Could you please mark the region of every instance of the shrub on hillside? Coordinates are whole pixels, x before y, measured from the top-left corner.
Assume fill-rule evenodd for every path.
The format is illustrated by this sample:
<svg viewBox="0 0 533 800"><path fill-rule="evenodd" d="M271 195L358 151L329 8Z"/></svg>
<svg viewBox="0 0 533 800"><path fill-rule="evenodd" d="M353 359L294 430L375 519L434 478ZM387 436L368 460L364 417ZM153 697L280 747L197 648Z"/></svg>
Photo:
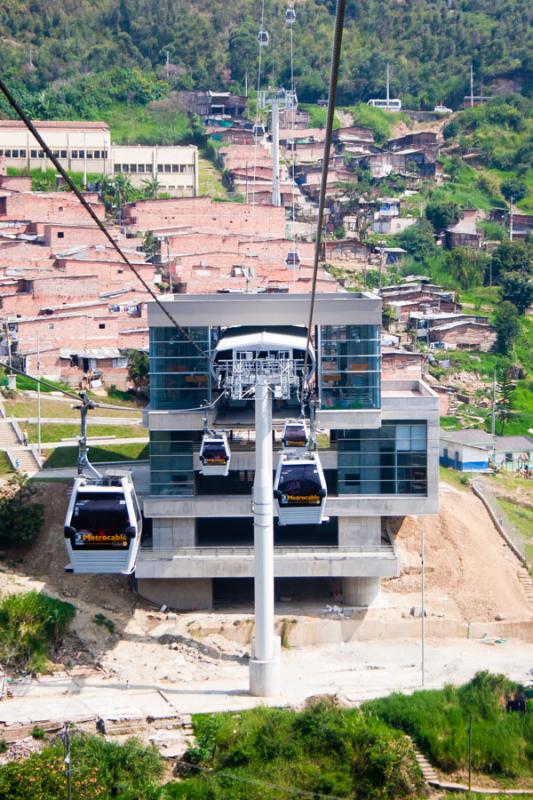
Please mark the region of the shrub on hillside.
<svg viewBox="0 0 533 800"><path fill-rule="evenodd" d="M416 692L409 696L396 693L388 697L366 703L362 709L375 715L385 722L408 733L431 761L446 772L467 767L470 717L472 720L472 762L474 770L507 777L532 776L533 714L506 713L504 700L516 691L517 686L503 676L480 672L468 683L459 688L448 686L441 690Z"/></svg>
<svg viewBox="0 0 533 800"><path fill-rule="evenodd" d="M2 547L30 542L41 530L44 520L44 505L34 502L36 491L23 475L16 474L0 489L0 546Z"/></svg>
<svg viewBox="0 0 533 800"><path fill-rule="evenodd" d="M258 708L238 715L228 714L194 719L198 747L186 753L186 760L209 768L209 775L190 778L179 785L165 787L165 797L204 798L223 797L232 800L277 800L286 789L364 800L386 800L394 798L413 798L425 795L424 786L411 744L403 734L390 728L377 718L367 716L355 709L341 709L331 702L325 700L310 705L303 711Z"/></svg>
<svg viewBox="0 0 533 800"><path fill-rule="evenodd" d="M0 662L8 672L41 672L46 667L49 655L60 643L65 630L75 616L75 606L33 591L28 593L7 595L0 603Z"/></svg>
<svg viewBox="0 0 533 800"><path fill-rule="evenodd" d="M108 742L98 736L75 735L71 742L72 788L75 800L110 800L115 797L124 800L159 800L160 788L157 783L163 772L162 760L155 748L145 746L135 739L129 739L123 744ZM56 742L39 753L20 761L13 762L0 768L0 797L12 800L28 800L33 797L42 800L56 800L67 796L67 783L65 771L63 744Z"/></svg>

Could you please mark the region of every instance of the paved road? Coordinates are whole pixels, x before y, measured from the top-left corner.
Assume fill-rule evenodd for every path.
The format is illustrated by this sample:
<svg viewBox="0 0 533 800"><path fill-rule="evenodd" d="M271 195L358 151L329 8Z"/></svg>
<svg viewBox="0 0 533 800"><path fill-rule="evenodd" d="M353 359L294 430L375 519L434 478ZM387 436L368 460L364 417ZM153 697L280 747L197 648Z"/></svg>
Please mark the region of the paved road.
<svg viewBox="0 0 533 800"><path fill-rule="evenodd" d="M12 687L16 696L0 703L0 723L26 722L34 724L47 720L57 721L70 720L90 715L105 716L121 715L127 717L176 713L180 714L244 709L265 701L248 695L248 667L240 663L213 661L211 675L207 680L176 681L171 678L157 683L114 678L53 676ZM340 694L352 704L396 690L409 692L420 687L420 642L412 640L382 640L370 642L355 642L282 651L282 695L266 701L278 705L302 703L310 695L325 693ZM426 688L438 688L448 683L459 684L471 678L479 669L503 673L516 680L526 681L533 664L533 645L515 639L492 647L475 640L430 640L426 647Z"/></svg>

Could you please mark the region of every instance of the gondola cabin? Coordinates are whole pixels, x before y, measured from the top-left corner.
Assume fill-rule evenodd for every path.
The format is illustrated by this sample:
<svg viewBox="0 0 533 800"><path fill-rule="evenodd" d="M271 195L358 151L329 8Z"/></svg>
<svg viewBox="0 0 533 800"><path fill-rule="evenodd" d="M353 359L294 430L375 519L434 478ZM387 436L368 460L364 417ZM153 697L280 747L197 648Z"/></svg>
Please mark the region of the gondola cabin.
<svg viewBox="0 0 533 800"><path fill-rule="evenodd" d="M76 573L108 573L129 574L134 571L142 530L142 518L130 473L108 473L99 481L79 476L75 481L66 515L64 530L65 543L70 563L64 570Z"/></svg>
<svg viewBox="0 0 533 800"><path fill-rule="evenodd" d="M296 13L294 8L290 7L286 9L285 16L285 22L287 26L289 26L293 25L296 19Z"/></svg>
<svg viewBox="0 0 533 800"><path fill-rule="evenodd" d="M252 131L252 136L253 134L254 139L260 139L264 137L265 135L265 129L264 125L260 124L254 124Z"/></svg>
<svg viewBox="0 0 533 800"><path fill-rule="evenodd" d="M304 420L289 420L285 422L281 441L284 449L303 448L307 447L309 440L307 428Z"/></svg>
<svg viewBox="0 0 533 800"><path fill-rule="evenodd" d="M264 30L260 30L258 36L258 40L260 47L267 46L269 43L270 39L268 31Z"/></svg>
<svg viewBox="0 0 533 800"><path fill-rule="evenodd" d="M307 453L302 456L283 454L278 463L274 484L274 493L275 503L278 513L279 525L304 524L321 524L325 519L325 512L327 489L323 471L317 453Z"/></svg>
<svg viewBox="0 0 533 800"><path fill-rule="evenodd" d="M200 470L201 474L208 476L227 476L229 472L231 454L226 434L204 434L202 440L199 457L202 466Z"/></svg>
<svg viewBox="0 0 533 800"><path fill-rule="evenodd" d="M289 251L286 258L286 265L288 268L295 267L300 267L301 260L298 251Z"/></svg>

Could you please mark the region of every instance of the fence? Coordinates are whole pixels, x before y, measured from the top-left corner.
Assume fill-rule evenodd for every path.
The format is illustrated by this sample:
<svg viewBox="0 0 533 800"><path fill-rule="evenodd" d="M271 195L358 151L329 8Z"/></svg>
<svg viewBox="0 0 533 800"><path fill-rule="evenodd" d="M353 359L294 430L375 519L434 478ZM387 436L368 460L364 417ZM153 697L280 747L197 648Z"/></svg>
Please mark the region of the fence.
<svg viewBox="0 0 533 800"><path fill-rule="evenodd" d="M521 536L487 485L483 482L475 479L472 483L472 488L475 494L481 499L497 529L520 560L525 564L527 559L526 556L526 546Z"/></svg>

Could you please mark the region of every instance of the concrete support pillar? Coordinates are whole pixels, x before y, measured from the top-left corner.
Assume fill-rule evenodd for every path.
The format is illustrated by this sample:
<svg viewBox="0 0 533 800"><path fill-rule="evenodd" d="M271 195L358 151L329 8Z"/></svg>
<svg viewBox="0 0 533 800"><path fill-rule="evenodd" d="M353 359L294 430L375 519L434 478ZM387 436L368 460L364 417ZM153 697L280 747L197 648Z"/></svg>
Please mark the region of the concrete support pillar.
<svg viewBox="0 0 533 800"><path fill-rule="evenodd" d="M173 550L185 547L195 547L195 523L193 518L153 518L153 548L158 549Z"/></svg>
<svg viewBox="0 0 533 800"><path fill-rule="evenodd" d="M340 548L349 547L378 546L381 544L381 517L338 517L338 542Z"/></svg>
<svg viewBox="0 0 533 800"><path fill-rule="evenodd" d="M354 578L343 578L342 583L343 599L344 605L348 606L367 607L373 604L379 597L381 589L381 579L378 577L358 577Z"/></svg>
<svg viewBox="0 0 533 800"><path fill-rule="evenodd" d="M213 602L212 579L138 579L137 588L140 595L158 605L166 605L170 608L181 610L204 609L212 610Z"/></svg>
<svg viewBox="0 0 533 800"><path fill-rule="evenodd" d="M253 494L254 516L255 578L254 586L255 594L255 635L253 655L250 661L250 694L261 697L274 696L280 694L280 663L274 636L274 554L273 531L273 484L272 461L272 407L269 387L265 379L258 376L255 388L256 466Z"/></svg>

